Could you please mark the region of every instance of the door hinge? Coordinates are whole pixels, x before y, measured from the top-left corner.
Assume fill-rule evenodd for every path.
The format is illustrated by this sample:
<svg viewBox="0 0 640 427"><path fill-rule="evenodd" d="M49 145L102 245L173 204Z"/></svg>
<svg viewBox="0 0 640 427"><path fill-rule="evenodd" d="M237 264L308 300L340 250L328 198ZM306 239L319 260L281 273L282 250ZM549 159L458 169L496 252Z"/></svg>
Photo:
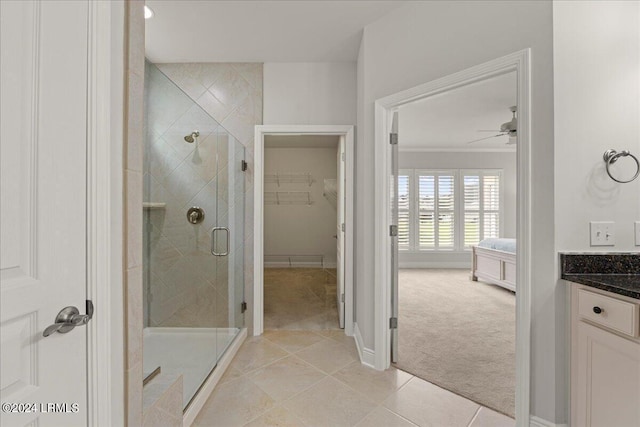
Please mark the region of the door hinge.
<svg viewBox="0 0 640 427"><path fill-rule="evenodd" d="M397 145L398 143L398 134L396 133L390 133L390 144L393 145Z"/></svg>
<svg viewBox="0 0 640 427"><path fill-rule="evenodd" d="M389 319L389 328L392 329L397 329L398 325L398 319L395 317L393 317Z"/></svg>
<svg viewBox="0 0 640 427"><path fill-rule="evenodd" d="M247 303L243 301L241 304L241 313L245 313L247 309Z"/></svg>
<svg viewBox="0 0 640 427"><path fill-rule="evenodd" d="M345 294L343 294L345 293L341 294L341 298L340 299L343 304L345 301Z"/></svg>
<svg viewBox="0 0 640 427"><path fill-rule="evenodd" d="M241 169L242 171L246 171L248 166L248 164L245 160L241 160Z"/></svg>
<svg viewBox="0 0 640 427"><path fill-rule="evenodd" d="M390 233L389 235L393 237L398 236L398 226L396 225L390 225L390 229L389 233Z"/></svg>
<svg viewBox="0 0 640 427"><path fill-rule="evenodd" d="M344 232L345 232L345 223L342 223L341 226L341 231Z"/></svg>

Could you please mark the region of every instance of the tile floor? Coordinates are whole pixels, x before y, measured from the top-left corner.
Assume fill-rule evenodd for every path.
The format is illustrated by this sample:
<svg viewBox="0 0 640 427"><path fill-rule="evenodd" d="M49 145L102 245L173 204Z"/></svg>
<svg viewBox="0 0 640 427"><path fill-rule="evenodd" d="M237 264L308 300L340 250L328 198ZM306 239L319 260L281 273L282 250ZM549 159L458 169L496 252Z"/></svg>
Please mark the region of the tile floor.
<svg viewBox="0 0 640 427"><path fill-rule="evenodd" d="M194 426L223 426L228 427L253 426L314 426L325 427L350 426L391 427L395 426L498 427L516 425L514 420L395 368L382 372L365 367L360 363L353 339L344 335L342 330L269 330L262 336L247 339L196 420Z"/></svg>
<svg viewBox="0 0 640 427"><path fill-rule="evenodd" d="M317 330L337 328L339 326L338 322L335 269L309 268L266 268L264 272L264 319L265 329L308 330Z"/></svg>

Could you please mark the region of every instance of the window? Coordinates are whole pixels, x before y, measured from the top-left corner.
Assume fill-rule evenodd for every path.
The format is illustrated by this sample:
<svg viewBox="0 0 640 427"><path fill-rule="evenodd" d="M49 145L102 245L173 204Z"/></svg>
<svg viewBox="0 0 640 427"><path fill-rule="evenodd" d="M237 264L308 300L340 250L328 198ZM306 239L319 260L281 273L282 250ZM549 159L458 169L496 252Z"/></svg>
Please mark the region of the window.
<svg viewBox="0 0 640 427"><path fill-rule="evenodd" d="M415 170L405 169L399 171L398 182L398 241L400 250L411 251L459 251L467 249L484 238L499 237L501 232L502 181L502 170Z"/></svg>
<svg viewBox="0 0 640 427"><path fill-rule="evenodd" d="M416 176L418 192L418 240L417 249L450 250L455 248L455 175L453 171L439 171L435 172L425 171L416 171Z"/></svg>
<svg viewBox="0 0 640 427"><path fill-rule="evenodd" d="M398 176L398 241L399 249L409 249L410 243L410 230L411 190L412 185L413 171L409 170L400 170Z"/></svg>
<svg viewBox="0 0 640 427"><path fill-rule="evenodd" d="M485 238L499 237L500 233L501 207L501 171L461 171L464 195L463 199L464 230L463 234L465 248L475 245Z"/></svg>

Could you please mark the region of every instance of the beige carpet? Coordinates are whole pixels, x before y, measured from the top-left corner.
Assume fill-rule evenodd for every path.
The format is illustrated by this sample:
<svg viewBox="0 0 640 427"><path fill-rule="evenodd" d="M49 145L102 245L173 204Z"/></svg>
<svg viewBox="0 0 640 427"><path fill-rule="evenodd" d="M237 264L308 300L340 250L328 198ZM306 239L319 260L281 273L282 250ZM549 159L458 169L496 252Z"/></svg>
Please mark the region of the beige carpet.
<svg viewBox="0 0 640 427"><path fill-rule="evenodd" d="M484 283L469 281L469 270L406 269L399 272L399 356L397 367L478 403L513 417L515 412L515 294L502 288Z"/></svg>

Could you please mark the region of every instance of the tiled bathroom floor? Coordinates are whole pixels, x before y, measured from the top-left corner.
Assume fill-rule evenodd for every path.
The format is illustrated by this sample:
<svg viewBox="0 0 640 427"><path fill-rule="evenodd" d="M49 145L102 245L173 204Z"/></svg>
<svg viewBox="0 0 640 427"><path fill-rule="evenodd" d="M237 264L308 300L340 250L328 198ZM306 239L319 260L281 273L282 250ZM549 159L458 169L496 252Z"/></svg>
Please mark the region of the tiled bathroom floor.
<svg viewBox="0 0 640 427"><path fill-rule="evenodd" d="M445 426L450 427L515 426L514 420L395 368L382 372L365 367L360 363L353 339L345 336L342 330L293 331L285 330L269 330L262 337L247 338L227 371L195 421L194 426L223 426L228 427L253 426L316 426L320 427L351 426L391 427L396 426Z"/></svg>
<svg viewBox="0 0 640 427"><path fill-rule="evenodd" d="M339 327L338 320L335 269L309 268L266 268L264 272L264 319L265 329L312 330L332 329Z"/></svg>

